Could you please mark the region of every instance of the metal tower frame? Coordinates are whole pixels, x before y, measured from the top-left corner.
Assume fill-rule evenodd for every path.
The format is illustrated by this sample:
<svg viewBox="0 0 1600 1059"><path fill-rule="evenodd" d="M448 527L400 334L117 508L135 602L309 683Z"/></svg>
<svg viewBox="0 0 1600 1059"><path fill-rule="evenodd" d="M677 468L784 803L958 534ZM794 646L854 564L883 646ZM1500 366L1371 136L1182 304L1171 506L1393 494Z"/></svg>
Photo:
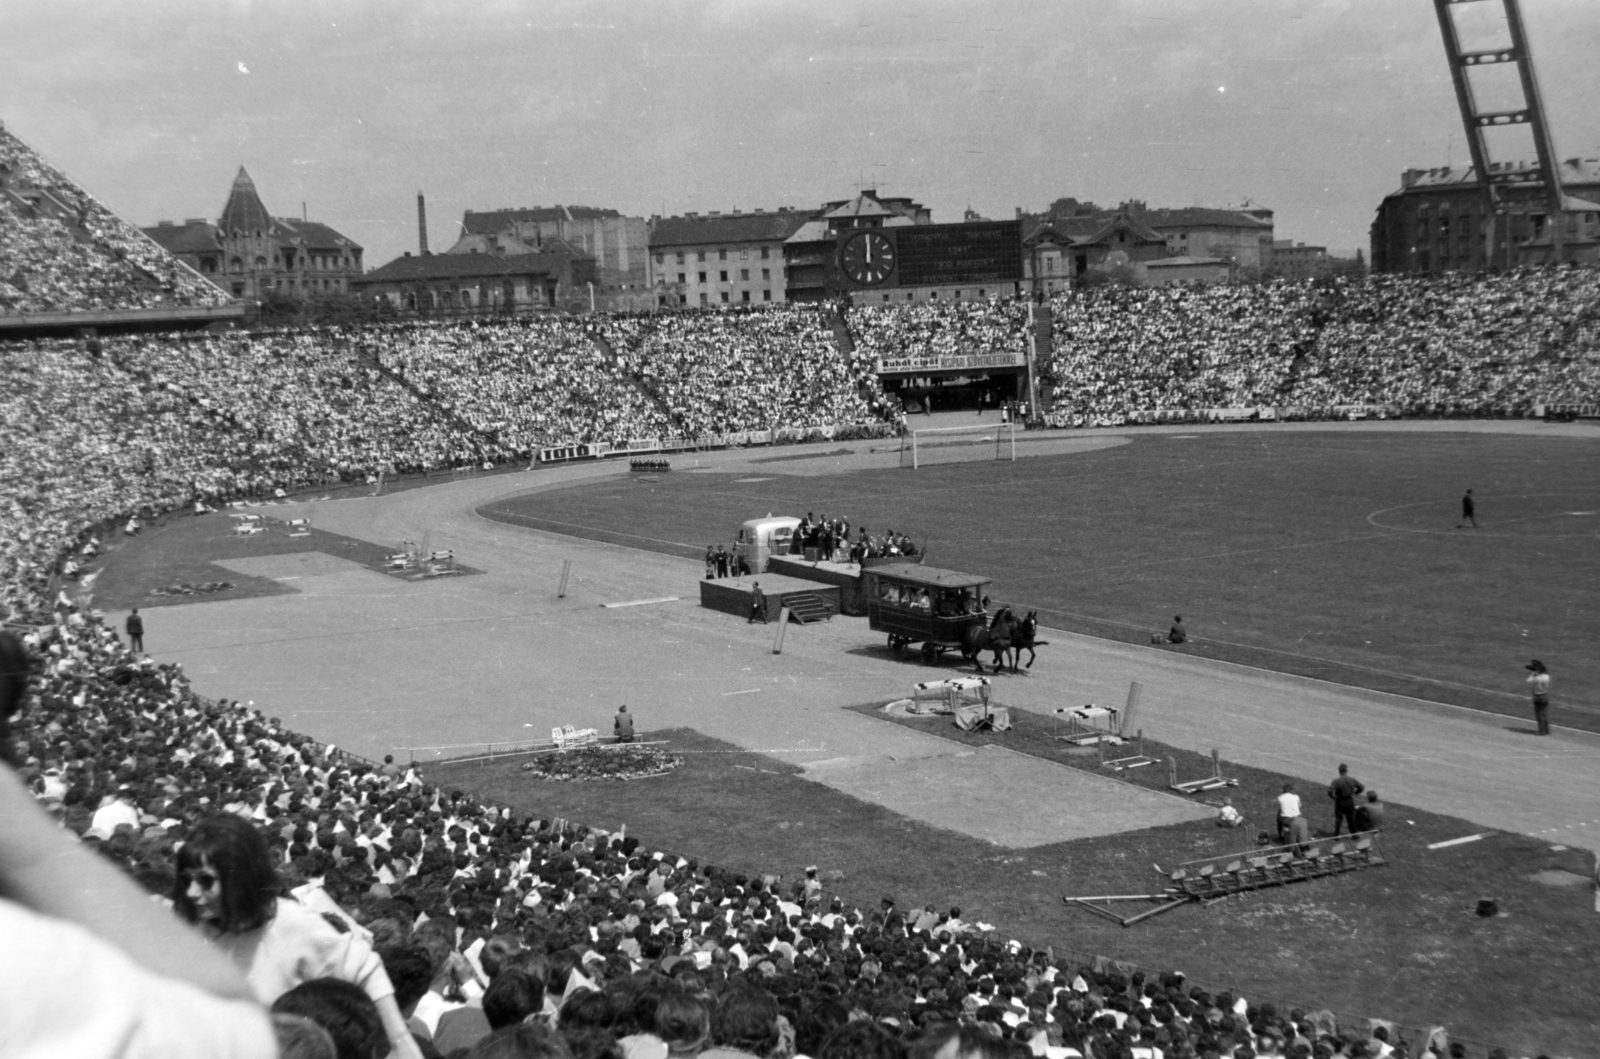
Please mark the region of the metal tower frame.
<svg viewBox="0 0 1600 1059"><path fill-rule="evenodd" d="M1505 14L1510 44L1479 51L1463 51L1452 10L1462 5L1485 0L1433 0L1471 156L1484 195L1489 227L1485 243L1486 263L1493 266L1496 248L1503 245L1508 266L1511 249L1508 213L1537 211L1536 201L1548 210L1554 260L1562 260L1561 232L1567 204L1561 185L1556 153L1545 115L1518 0L1500 0ZM1468 74L1473 67L1514 61L1517 67L1523 96L1521 108L1502 111L1479 111ZM1538 165L1534 172L1516 168L1494 169L1485 135L1488 128L1527 124L1533 136ZM1512 192L1530 193L1513 197Z"/></svg>

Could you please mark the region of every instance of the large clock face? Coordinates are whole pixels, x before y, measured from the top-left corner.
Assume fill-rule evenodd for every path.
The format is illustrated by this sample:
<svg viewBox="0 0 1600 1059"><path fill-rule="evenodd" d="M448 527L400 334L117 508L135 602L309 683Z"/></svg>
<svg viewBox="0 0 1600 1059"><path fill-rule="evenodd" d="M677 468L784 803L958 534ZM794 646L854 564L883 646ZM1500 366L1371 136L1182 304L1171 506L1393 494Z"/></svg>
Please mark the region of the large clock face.
<svg viewBox="0 0 1600 1059"><path fill-rule="evenodd" d="M845 242L841 251L841 267L848 278L859 285L874 286L882 283L890 276L895 264L895 251L893 243L882 234L875 232L863 232L849 237Z"/></svg>

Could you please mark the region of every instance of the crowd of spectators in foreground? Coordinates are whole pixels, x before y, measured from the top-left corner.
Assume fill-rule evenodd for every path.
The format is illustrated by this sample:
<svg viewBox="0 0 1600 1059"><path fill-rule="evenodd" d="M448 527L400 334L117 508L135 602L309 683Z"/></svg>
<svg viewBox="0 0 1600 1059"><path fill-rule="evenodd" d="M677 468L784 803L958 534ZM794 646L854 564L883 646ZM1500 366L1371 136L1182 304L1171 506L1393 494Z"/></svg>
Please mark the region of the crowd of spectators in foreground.
<svg viewBox="0 0 1600 1059"><path fill-rule="evenodd" d="M132 225L123 221L49 165L20 140L0 126L0 314L219 305L231 300L222 290L184 266Z"/></svg>
<svg viewBox="0 0 1600 1059"><path fill-rule="evenodd" d="M137 657L95 617L59 603L25 637L29 651L44 662L16 738L22 778L66 831L121 866L147 893L170 898L178 915L201 922L240 966L260 1003L316 1016L328 1003L313 996L330 976L360 988L336 994L364 1029L361 1055L383 1055L385 1041L424 1054L612 1059L733 1052L766 1059L925 1056L947 1022L966 1024L959 1053L985 1059L1212 1055L1405 1056L1407 1045L1366 1024L1341 1027L1329 1012L1280 1008L1191 984L1180 974L1152 975L1108 964L1086 966L1014 943L997 944L957 909L899 908L891 897L865 913L825 894L813 873L790 883L726 870L646 848L637 840L514 813L425 783L410 769L349 759L240 704L197 697L180 668ZM231 910L245 878L272 886L268 924L201 918L208 891ZM256 847L266 868L248 869Z"/></svg>

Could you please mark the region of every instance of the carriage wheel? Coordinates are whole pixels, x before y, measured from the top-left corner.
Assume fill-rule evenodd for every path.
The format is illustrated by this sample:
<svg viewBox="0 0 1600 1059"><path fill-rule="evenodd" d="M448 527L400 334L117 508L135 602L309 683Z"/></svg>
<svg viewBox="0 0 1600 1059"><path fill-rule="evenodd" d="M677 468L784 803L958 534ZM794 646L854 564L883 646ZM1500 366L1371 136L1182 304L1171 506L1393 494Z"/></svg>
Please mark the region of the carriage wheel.
<svg viewBox="0 0 1600 1059"><path fill-rule="evenodd" d="M930 664L936 662L939 654L939 650L935 644L931 642L924 642L921 649L923 661Z"/></svg>
<svg viewBox="0 0 1600 1059"><path fill-rule="evenodd" d="M888 638L889 647L892 653L897 656L902 656L907 642L891 634Z"/></svg>

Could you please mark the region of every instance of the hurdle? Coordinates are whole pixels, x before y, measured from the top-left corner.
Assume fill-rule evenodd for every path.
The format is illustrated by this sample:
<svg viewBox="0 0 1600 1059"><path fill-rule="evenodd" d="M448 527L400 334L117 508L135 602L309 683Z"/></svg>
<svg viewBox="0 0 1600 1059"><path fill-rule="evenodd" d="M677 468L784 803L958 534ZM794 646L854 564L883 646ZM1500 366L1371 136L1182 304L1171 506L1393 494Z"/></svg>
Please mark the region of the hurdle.
<svg viewBox="0 0 1600 1059"><path fill-rule="evenodd" d="M1075 708L1063 707L1055 709L1053 713L1066 716L1070 729L1067 734L1056 738L1076 746L1100 746L1103 755L1103 744L1118 746L1128 741L1127 733L1131 731L1142 691L1142 683L1133 680L1130 684L1126 705L1120 710L1116 707L1102 707L1092 704Z"/></svg>
<svg viewBox="0 0 1600 1059"><path fill-rule="evenodd" d="M289 537L305 537L310 536L310 522L309 518L296 518L288 521L287 525L289 529Z"/></svg>
<svg viewBox="0 0 1600 1059"><path fill-rule="evenodd" d="M1169 774L1169 788L1187 795L1191 795L1215 789L1238 786L1239 782L1238 778L1226 778L1222 776L1220 765L1220 751L1213 747L1212 756L1213 771L1212 775L1196 780L1179 782L1177 776L1177 767L1175 758L1168 756Z"/></svg>
<svg viewBox="0 0 1600 1059"><path fill-rule="evenodd" d="M1157 759L1145 755L1144 744L1144 734L1142 728L1137 732L1136 741L1137 752L1132 755L1108 760L1104 758L1104 742L1097 744L1100 751L1100 766L1118 772L1144 767L1155 764Z"/></svg>

